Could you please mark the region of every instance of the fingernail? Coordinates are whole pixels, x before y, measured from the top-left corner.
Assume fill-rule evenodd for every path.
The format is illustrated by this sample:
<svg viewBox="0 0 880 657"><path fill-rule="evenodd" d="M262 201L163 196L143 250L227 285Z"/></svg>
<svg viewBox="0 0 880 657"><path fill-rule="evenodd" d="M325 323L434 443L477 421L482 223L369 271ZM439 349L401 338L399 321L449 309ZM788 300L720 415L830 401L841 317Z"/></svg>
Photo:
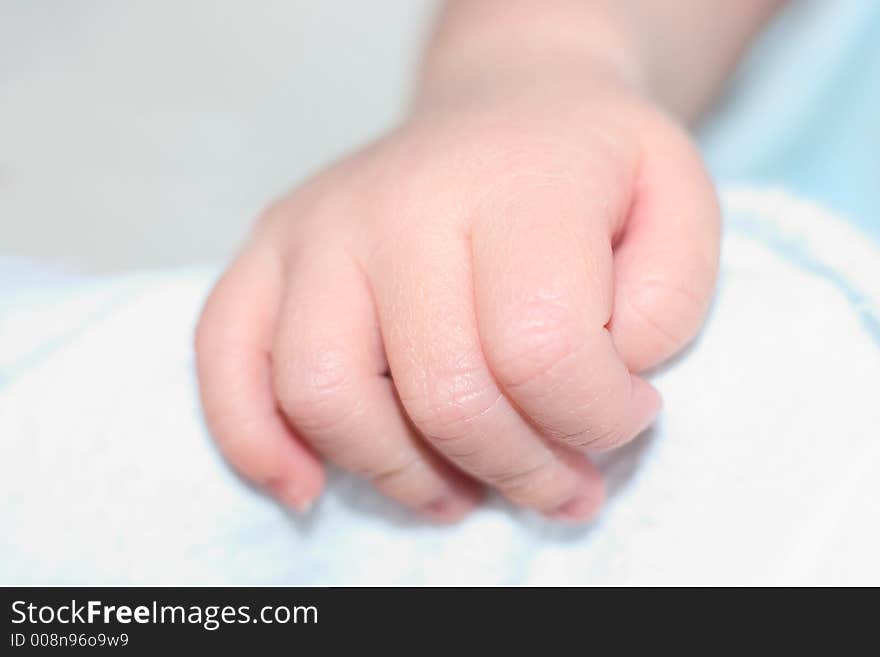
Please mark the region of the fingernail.
<svg viewBox="0 0 880 657"><path fill-rule="evenodd" d="M600 509L604 498L604 487L594 484L582 487L573 497L546 514L550 518L567 521L584 521L594 519Z"/></svg>
<svg viewBox="0 0 880 657"><path fill-rule="evenodd" d="M308 514L311 510L314 504L314 500L305 500L298 502L290 502L291 506L300 514L304 515Z"/></svg>
<svg viewBox="0 0 880 657"><path fill-rule="evenodd" d="M634 435L638 435L654 423L662 409L662 398L659 393L653 386L642 380L637 378L634 384L634 406L636 414Z"/></svg>
<svg viewBox="0 0 880 657"><path fill-rule="evenodd" d="M455 497L441 497L421 507L421 511L426 515L435 520L446 522L452 522L461 518L472 508L473 504Z"/></svg>
<svg viewBox="0 0 880 657"><path fill-rule="evenodd" d="M314 504L314 499L303 494L299 487L295 482L277 482L269 485L269 488L274 497L286 506L291 508L300 514L307 514Z"/></svg>

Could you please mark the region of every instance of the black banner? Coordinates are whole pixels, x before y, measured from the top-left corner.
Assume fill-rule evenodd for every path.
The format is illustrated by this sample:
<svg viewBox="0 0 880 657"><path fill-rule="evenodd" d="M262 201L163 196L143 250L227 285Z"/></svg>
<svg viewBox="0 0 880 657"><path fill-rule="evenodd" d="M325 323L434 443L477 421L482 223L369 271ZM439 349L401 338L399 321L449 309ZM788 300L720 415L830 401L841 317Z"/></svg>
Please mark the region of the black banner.
<svg viewBox="0 0 880 657"><path fill-rule="evenodd" d="M321 654L348 651L436 652L439 648L470 652L475 639L488 640L496 653L503 645L521 648L527 642L547 650L555 647L589 653L611 640L616 651L643 650L646 645L680 646L687 643L701 645L703 635L730 648L733 642L755 647L748 637L761 636L761 645L767 648L769 637L782 632L803 633L809 614L792 615L792 606L784 614L775 593L683 591L585 589L271 588L139 588L125 587L67 588L1 588L5 632L0 642L0 654L9 655L35 651L120 651L155 655L157 651L218 650L222 652L275 649L294 654L317 648ZM813 609L825 624L830 620L826 610ZM730 596L742 598L745 606L737 611Z"/></svg>
<svg viewBox="0 0 880 657"><path fill-rule="evenodd" d="M601 592L542 589L517 589L249 588L145 588L123 587L71 588L2 588L4 629L0 654L12 655L33 650L89 650L138 652L189 648L238 650L278 646L294 653L304 646L345 649L355 645L367 650L409 646L413 652L437 648L441 644L460 647L474 637L493 637L498 643L533 633L545 636L554 629L567 633L602 620ZM412 636L420 637L421 645L412 645Z"/></svg>

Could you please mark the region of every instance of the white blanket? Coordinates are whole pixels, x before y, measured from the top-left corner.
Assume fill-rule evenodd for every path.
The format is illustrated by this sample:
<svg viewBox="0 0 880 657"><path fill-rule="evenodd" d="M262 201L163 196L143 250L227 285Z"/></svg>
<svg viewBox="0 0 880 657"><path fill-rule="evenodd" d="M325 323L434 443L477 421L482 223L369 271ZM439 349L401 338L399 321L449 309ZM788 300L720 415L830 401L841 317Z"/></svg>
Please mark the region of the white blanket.
<svg viewBox="0 0 880 657"><path fill-rule="evenodd" d="M191 334L196 314L216 272L195 270L78 280L25 276L13 285L7 271L0 307L0 583L573 584L668 584L880 583L880 250L852 227L813 206L780 193L742 189L726 194L726 230L720 288L710 319L698 343L651 378L666 398L662 419L652 431L601 461L610 482L610 500L597 523L579 528L557 525L493 500L457 527L434 527L387 503L367 486L345 474L333 472L325 495L306 519L293 518L233 476L216 453L202 423L193 373Z"/></svg>

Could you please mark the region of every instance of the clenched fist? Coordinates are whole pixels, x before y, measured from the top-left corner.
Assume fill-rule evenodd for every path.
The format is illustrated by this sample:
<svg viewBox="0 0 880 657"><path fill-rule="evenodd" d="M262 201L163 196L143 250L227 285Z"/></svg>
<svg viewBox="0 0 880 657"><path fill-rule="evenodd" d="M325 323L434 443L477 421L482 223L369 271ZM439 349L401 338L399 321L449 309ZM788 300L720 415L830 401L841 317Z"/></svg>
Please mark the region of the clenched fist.
<svg viewBox="0 0 880 657"><path fill-rule="evenodd" d="M603 484L588 452L621 445L649 426L661 407L658 393L636 373L664 361L692 338L702 323L714 286L718 257L718 211L714 189L687 135L652 103L626 85L605 82L594 85L553 85L527 93L506 88L493 93L463 94L423 104L391 134L312 179L263 213L250 238L208 299L197 332L198 369L206 418L223 454L241 473L293 508L306 509L322 490L323 458L372 481L383 493L438 520L451 521L467 513L487 485L517 504L559 519L580 520L592 516L603 500Z"/></svg>

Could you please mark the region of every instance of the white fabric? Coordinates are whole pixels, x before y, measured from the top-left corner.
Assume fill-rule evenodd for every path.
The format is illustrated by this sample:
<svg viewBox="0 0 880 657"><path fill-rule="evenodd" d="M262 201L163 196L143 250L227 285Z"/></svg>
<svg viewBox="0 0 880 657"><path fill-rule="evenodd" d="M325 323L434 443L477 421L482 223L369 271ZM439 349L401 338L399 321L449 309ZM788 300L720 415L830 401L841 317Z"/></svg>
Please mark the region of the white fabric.
<svg viewBox="0 0 880 657"><path fill-rule="evenodd" d="M215 271L193 270L6 288L0 308L0 483L0 583L574 584L763 584L786 583L880 584L880 321L880 250L839 219L782 193L742 189L727 194L722 276L713 312L699 342L652 378L666 399L661 422L649 434L601 460L611 484L611 499L598 522L582 528L553 524L494 500L457 527L438 527L416 520L349 476L333 472L326 494L306 519L295 519L239 481L218 458L202 424L193 372L190 332Z"/></svg>

